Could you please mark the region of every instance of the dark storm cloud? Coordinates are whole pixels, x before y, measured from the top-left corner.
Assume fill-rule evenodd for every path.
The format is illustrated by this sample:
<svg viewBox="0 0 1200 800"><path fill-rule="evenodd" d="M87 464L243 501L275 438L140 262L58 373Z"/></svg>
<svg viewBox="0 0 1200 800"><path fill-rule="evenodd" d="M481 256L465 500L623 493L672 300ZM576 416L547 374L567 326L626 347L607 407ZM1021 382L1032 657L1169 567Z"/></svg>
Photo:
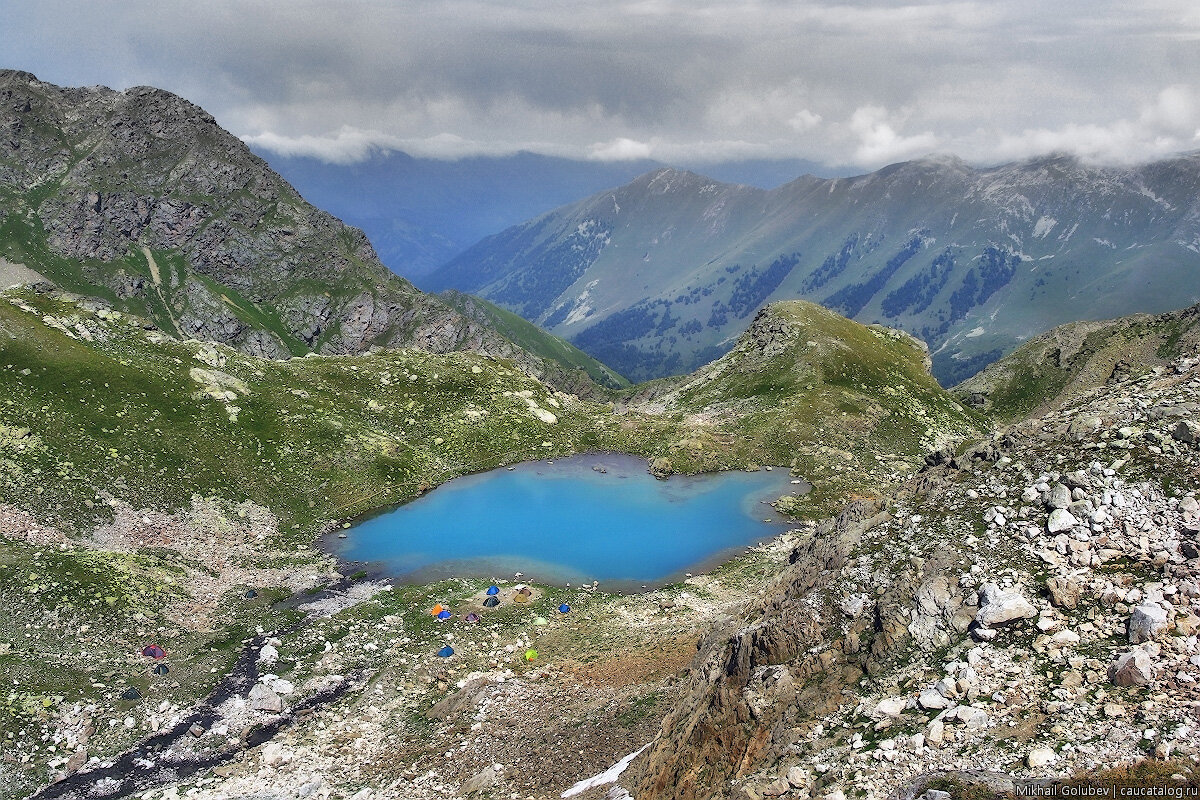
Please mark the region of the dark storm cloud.
<svg viewBox="0 0 1200 800"><path fill-rule="evenodd" d="M30 69L46 80L67 84L156 85L181 93L211 110L226 127L264 147L353 161L380 146L445 157L526 149L581 158L655 157L672 162L783 155L863 168L935 150L955 152L974 161L996 161L1056 148L1104 160L1135 160L1199 146L1200 14L1190 1L1149 0L1136 8L1111 2L868 2L705 2L701 0L468 2L288 0L284 2L42 2L13 4L0 37L9 66Z"/></svg>

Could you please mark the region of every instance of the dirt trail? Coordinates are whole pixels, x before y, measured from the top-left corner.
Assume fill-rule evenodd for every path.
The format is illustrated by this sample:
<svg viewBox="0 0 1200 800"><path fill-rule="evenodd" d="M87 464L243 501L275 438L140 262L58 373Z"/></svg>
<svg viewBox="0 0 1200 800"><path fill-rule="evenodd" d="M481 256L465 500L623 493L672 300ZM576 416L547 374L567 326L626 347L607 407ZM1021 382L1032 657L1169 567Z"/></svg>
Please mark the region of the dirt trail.
<svg viewBox="0 0 1200 800"><path fill-rule="evenodd" d="M146 246L142 246L141 250L147 261L150 271L153 284L165 311L169 318L177 334L183 335L179 324L163 290L160 269L156 262L150 249Z"/></svg>
<svg viewBox="0 0 1200 800"><path fill-rule="evenodd" d="M148 263L152 279L156 287L161 287L162 283L159 268L149 248L144 245L141 249Z"/></svg>

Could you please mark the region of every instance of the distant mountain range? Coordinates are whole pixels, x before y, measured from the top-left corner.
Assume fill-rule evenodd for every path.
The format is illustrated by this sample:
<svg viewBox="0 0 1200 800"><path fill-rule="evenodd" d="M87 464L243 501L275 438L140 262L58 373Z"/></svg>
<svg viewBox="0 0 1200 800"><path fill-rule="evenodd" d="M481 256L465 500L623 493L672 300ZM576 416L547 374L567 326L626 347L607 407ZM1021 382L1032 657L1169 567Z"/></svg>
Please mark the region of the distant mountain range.
<svg viewBox="0 0 1200 800"><path fill-rule="evenodd" d="M911 161L853 178L803 177L770 191L719 182L694 173L662 168L486 238L423 281L428 289L452 288L481 295L564 337L634 381L689 371L725 352L767 301L808 298L857 320L901 327L929 343L936 375L946 386L963 380L1031 336L1065 322L1179 308L1200 300L1200 154L1194 153L1134 168L1094 167L1067 156L1052 156L980 170L952 157Z"/></svg>
<svg viewBox="0 0 1200 800"><path fill-rule="evenodd" d="M312 203L366 232L382 260L390 269L422 286L422 278L485 237L594 192L632 180L639 175L665 165L648 160L614 162L584 161L525 153L446 160L413 157L402 152L381 151L356 164L334 164L310 157L282 156L263 149L258 153ZM773 188L802 173L819 169L814 163L797 160L756 160L707 165L704 172L720 179Z"/></svg>

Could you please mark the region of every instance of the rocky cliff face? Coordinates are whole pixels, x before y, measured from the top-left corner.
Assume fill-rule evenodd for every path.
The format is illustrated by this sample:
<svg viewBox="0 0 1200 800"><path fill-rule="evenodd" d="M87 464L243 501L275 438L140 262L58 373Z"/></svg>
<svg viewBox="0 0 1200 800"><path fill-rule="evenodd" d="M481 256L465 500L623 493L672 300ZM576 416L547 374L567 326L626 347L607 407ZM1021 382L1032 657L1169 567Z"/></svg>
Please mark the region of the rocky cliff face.
<svg viewBox="0 0 1200 800"><path fill-rule="evenodd" d="M1198 752L1193 706L1199 695L1200 537L1200 361L1192 356L1069 403L1063 408L1008 429L963 453L935 452L924 471L887 497L859 500L809 534L792 553L790 566L763 596L702 642L681 701L665 720L651 748L623 781L639 800L656 798L913 797L937 775L973 781L972 769L990 770L989 784L1000 789L1143 758L1184 756Z"/></svg>
<svg viewBox="0 0 1200 800"><path fill-rule="evenodd" d="M205 111L166 91L142 86L119 92L102 87L59 88L22 72L0 70L0 244L9 260L35 269L65 289L107 299L122 309L146 314L172 334L230 344L250 354L279 357L313 351L328 354L360 353L374 346L411 346L435 352L470 349L515 359L548 378L565 371L525 352L480 322L470 320L389 272L379 261L365 235L312 206Z"/></svg>

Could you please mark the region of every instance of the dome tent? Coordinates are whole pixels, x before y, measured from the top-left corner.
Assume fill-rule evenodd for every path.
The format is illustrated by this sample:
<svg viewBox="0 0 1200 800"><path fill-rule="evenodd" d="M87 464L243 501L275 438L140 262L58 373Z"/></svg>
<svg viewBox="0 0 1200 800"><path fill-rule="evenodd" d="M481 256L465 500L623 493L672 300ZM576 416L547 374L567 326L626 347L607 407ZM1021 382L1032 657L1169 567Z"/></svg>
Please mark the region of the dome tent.
<svg viewBox="0 0 1200 800"><path fill-rule="evenodd" d="M447 658L454 655L455 651L450 645L446 645L437 652L438 657Z"/></svg>
<svg viewBox="0 0 1200 800"><path fill-rule="evenodd" d="M500 591L498 585L492 585L486 590L486 594L490 596L498 595Z"/></svg>
<svg viewBox="0 0 1200 800"><path fill-rule="evenodd" d="M142 649L141 654L144 656L158 660L164 658L166 654L165 650L157 644L150 644Z"/></svg>
<svg viewBox="0 0 1200 800"><path fill-rule="evenodd" d="M494 607L498 606L500 602L498 598L494 596L490 596L484 601L483 605L486 607Z"/></svg>

